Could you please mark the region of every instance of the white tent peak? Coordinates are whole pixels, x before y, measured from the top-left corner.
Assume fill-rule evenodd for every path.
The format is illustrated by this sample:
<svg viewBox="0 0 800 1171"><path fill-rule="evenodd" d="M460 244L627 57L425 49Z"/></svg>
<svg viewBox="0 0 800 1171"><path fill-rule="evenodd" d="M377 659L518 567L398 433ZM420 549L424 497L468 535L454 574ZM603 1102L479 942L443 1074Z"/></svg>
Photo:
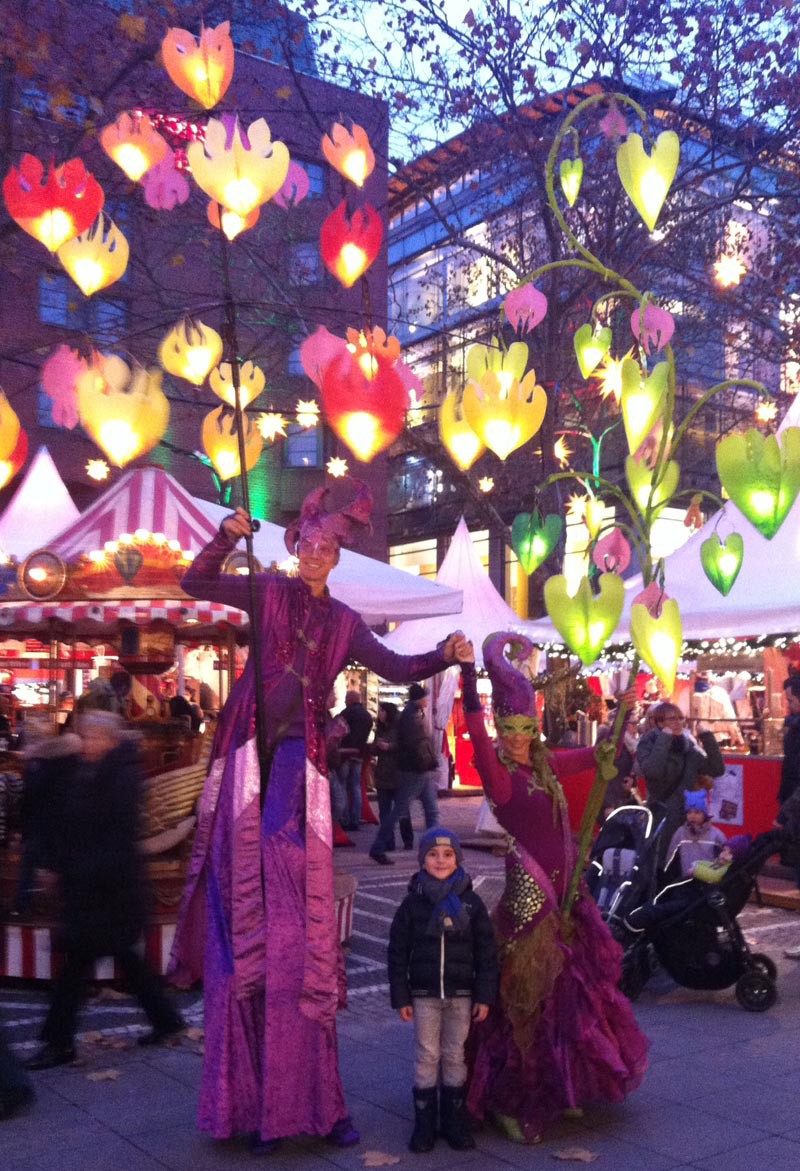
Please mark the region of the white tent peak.
<svg viewBox="0 0 800 1171"><path fill-rule="evenodd" d="M14 495L0 518L0 546L8 554L21 559L36 549L46 546L50 538L78 519L79 511L71 497L46 446L38 449Z"/></svg>
<svg viewBox="0 0 800 1171"><path fill-rule="evenodd" d="M430 646L446 638L456 627L461 628L474 643L477 664L482 667L482 643L489 634L505 630L525 631L528 624L518 616L497 591L480 559L463 516L455 531L450 546L436 575L437 584L460 589L463 593L463 608L456 621L450 616L420 619L403 622L383 640L392 649L402 653L412 653L422 647Z"/></svg>

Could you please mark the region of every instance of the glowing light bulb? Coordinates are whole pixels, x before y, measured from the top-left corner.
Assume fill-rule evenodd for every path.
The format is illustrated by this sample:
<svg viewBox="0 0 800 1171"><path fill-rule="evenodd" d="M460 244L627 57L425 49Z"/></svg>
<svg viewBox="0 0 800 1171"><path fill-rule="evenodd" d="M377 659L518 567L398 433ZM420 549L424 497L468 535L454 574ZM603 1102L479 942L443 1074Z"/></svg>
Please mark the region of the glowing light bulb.
<svg viewBox="0 0 800 1171"><path fill-rule="evenodd" d="M367 266L368 259L365 251L354 243L348 242L342 248L340 256L342 268L347 278L352 283L360 276Z"/></svg>
<svg viewBox="0 0 800 1171"><path fill-rule="evenodd" d="M71 216L61 208L47 210L35 223L33 233L52 252L56 251L68 240L75 236L74 223Z"/></svg>
<svg viewBox="0 0 800 1171"><path fill-rule="evenodd" d="M245 175L227 182L223 194L223 203L226 208L237 213L245 218L261 201L261 193L254 183Z"/></svg>

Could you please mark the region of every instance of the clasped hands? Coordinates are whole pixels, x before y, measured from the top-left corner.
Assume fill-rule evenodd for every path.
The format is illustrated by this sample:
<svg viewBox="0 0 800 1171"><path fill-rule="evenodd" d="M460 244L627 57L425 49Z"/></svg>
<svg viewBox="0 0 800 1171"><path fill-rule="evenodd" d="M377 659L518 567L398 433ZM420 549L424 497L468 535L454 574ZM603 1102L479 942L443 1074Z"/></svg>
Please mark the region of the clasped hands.
<svg viewBox="0 0 800 1171"><path fill-rule="evenodd" d="M459 630L450 634L444 645L444 658L447 663L475 663L473 643Z"/></svg>

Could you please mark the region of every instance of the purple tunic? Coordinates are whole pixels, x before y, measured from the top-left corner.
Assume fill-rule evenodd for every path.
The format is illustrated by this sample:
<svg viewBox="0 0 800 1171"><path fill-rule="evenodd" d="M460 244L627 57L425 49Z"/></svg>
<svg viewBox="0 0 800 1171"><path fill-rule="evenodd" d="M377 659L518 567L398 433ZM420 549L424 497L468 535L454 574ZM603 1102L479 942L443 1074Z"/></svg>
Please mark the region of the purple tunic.
<svg viewBox="0 0 800 1171"><path fill-rule="evenodd" d="M647 1042L639 1030L629 1003L618 989L622 953L588 894L580 894L567 923L560 913L576 858L564 803L539 788L531 767L519 766L510 771L500 761L486 731L472 671L464 670L465 714L477 768L496 818L513 839L506 861L506 888L494 916L502 965L499 1003L479 1030L468 1095L469 1110L480 1119L491 1113L515 1118L529 1142L566 1110L600 1099L619 1101L638 1085L647 1067ZM561 753L551 763L559 776L584 769L592 756L591 749Z"/></svg>
<svg viewBox="0 0 800 1171"><path fill-rule="evenodd" d="M334 909L331 809L325 761L324 733L328 696L337 675L352 658L393 682L409 682L430 676L446 667L442 648L421 655L401 656L383 647L353 610L328 596L314 597L302 580L266 574L257 577L258 623L262 641L262 678L272 759L263 815L260 806L261 781L256 749L254 671L251 655L224 708L214 742L170 968L172 979L183 986L203 976L206 1038L198 1124L217 1138L256 1131L266 1140L304 1133L325 1135L347 1114L338 1071L335 1014L344 989L344 969ZM247 579L221 573L221 565L233 546L221 531L196 559L181 583L188 594L246 609L250 600Z"/></svg>

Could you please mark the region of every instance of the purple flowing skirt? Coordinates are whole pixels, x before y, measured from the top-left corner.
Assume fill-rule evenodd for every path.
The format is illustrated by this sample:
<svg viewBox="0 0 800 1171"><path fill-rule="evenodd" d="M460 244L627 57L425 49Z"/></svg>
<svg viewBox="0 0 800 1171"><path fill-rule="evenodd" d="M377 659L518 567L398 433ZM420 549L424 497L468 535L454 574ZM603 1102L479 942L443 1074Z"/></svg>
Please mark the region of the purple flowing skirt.
<svg viewBox="0 0 800 1171"><path fill-rule="evenodd" d="M216 817L206 877L208 920L204 973L205 1051L199 1103L199 1127L217 1138L256 1132L265 1140L303 1134L326 1135L347 1113L339 1072L335 1023L321 1024L300 1013L305 947L306 883L305 823L305 742L291 738L280 743L274 756L262 823L262 854L266 909L266 958L263 987L246 999L235 998L231 933L230 818ZM223 778L218 808L231 807L232 766Z"/></svg>
<svg viewBox="0 0 800 1171"><path fill-rule="evenodd" d="M575 903L568 939L558 917L550 913L527 937L512 943L500 939L503 968L500 1002L479 1030L468 1095L469 1110L478 1120L492 1114L512 1116L530 1141L568 1110L600 1100L618 1102L639 1085L647 1068L647 1041L637 1025L630 1003L617 988L622 954L592 900L586 895Z"/></svg>

